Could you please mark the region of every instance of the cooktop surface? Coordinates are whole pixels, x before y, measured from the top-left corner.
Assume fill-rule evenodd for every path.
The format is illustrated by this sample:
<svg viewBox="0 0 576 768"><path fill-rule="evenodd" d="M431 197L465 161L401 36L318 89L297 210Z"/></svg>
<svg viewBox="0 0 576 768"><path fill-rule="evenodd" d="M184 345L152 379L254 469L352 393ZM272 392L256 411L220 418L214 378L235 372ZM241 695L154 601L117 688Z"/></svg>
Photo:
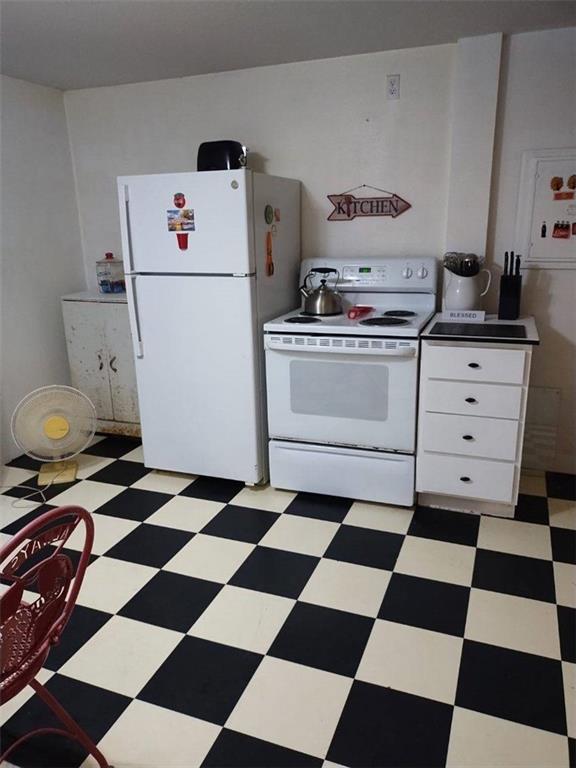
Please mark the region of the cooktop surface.
<svg viewBox="0 0 576 768"><path fill-rule="evenodd" d="M432 327L427 335L430 336L438 335L445 336L459 336L483 338L505 338L526 339L526 329L523 325L503 324L473 323L441 322L437 322Z"/></svg>

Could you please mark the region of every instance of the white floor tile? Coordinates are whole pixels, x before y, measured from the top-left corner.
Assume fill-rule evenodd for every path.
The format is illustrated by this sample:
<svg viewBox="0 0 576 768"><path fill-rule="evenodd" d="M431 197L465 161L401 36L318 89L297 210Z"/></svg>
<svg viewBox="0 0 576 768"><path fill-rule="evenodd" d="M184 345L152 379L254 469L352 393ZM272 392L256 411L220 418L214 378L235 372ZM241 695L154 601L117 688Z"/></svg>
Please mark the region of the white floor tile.
<svg viewBox="0 0 576 768"><path fill-rule="evenodd" d="M92 549L92 553L98 555L102 555L110 549L132 531L140 525L140 522L95 513L91 514L94 525L94 541ZM68 541L65 547L82 552L85 540L85 527L81 522Z"/></svg>
<svg viewBox="0 0 576 768"><path fill-rule="evenodd" d="M328 547L340 526L336 523L288 514L280 516L268 531L259 544L263 546L316 556L322 556Z"/></svg>
<svg viewBox="0 0 576 768"><path fill-rule="evenodd" d="M214 501L182 496L175 496L148 518L146 522L155 525L193 532L198 532L208 524L212 518L227 505Z"/></svg>
<svg viewBox="0 0 576 768"><path fill-rule="evenodd" d="M223 583L229 580L254 548L253 544L200 534L198 534L186 545L164 566L164 570Z"/></svg>
<svg viewBox="0 0 576 768"><path fill-rule="evenodd" d="M78 466L77 473L77 479L86 479L100 470L113 463L114 463L115 459L86 454L81 454L74 458Z"/></svg>
<svg viewBox="0 0 576 768"><path fill-rule="evenodd" d="M10 496L0 495L0 528L7 527L20 518L26 515L31 511L39 507L40 503L25 501Z"/></svg>
<svg viewBox="0 0 576 768"><path fill-rule="evenodd" d="M192 483L198 476L153 470L134 483L131 487L134 488L153 491L170 494L178 494Z"/></svg>
<svg viewBox="0 0 576 768"><path fill-rule="evenodd" d="M548 506L550 518L550 524L555 527L576 530L576 501L551 498L548 498Z"/></svg>
<svg viewBox="0 0 576 768"><path fill-rule="evenodd" d="M81 605L115 614L157 573L157 569L143 565L101 556L87 568L77 601Z"/></svg>
<svg viewBox="0 0 576 768"><path fill-rule="evenodd" d="M143 450L142 444L120 457L122 460L131 461L140 463L144 463Z"/></svg>
<svg viewBox="0 0 576 768"><path fill-rule="evenodd" d="M266 656L257 670L227 722L227 727L258 738L267 740L282 746L319 757L325 756L352 684L352 679Z"/></svg>
<svg viewBox="0 0 576 768"><path fill-rule="evenodd" d="M316 568L298 600L371 617L377 616L380 607L391 577L391 573L383 570L350 563L326 559L322 559Z"/></svg>
<svg viewBox="0 0 576 768"><path fill-rule="evenodd" d="M446 542L416 537L407 536L402 546L395 568L396 572L468 586L471 584L476 550L472 547Z"/></svg>
<svg viewBox="0 0 576 768"><path fill-rule="evenodd" d="M453 716L446 768L568 768L568 743L565 737L507 720L501 719L477 712L455 707Z"/></svg>
<svg viewBox="0 0 576 768"><path fill-rule="evenodd" d="M98 746L109 762L118 768L125 766L138 766L170 768L194 768L200 766L221 730L220 726L138 700L133 700L100 742ZM83 768L96 768L96 762L92 759L87 759L83 764Z"/></svg>
<svg viewBox="0 0 576 768"><path fill-rule="evenodd" d="M188 632L188 634L216 642L264 654L268 651L292 609L295 601L282 597L227 585L221 591Z"/></svg>
<svg viewBox="0 0 576 768"><path fill-rule="evenodd" d="M10 700L0 706L0 726L5 723L35 694L31 686L27 686ZM36 678L40 683L45 684L54 674L52 671L42 668L37 675ZM4 768L4 762L1 767Z"/></svg>
<svg viewBox="0 0 576 768"><path fill-rule="evenodd" d="M481 516L478 540L478 547L506 553L530 557L548 559L552 558L550 538L550 532L548 526L497 517Z"/></svg>
<svg viewBox="0 0 576 768"><path fill-rule="evenodd" d="M36 476L37 472L16 467L1 466L0 469L0 493L6 490L10 487L17 486L25 483Z"/></svg>
<svg viewBox="0 0 576 768"><path fill-rule="evenodd" d="M372 503L355 501L352 505L344 521L345 524L366 528L403 534L407 533L409 527L412 519L413 513L412 509L391 506Z"/></svg>
<svg viewBox="0 0 576 768"><path fill-rule="evenodd" d="M568 735L572 738L576 738L576 664L563 661L562 664L565 696L566 708L566 714L568 726Z"/></svg>
<svg viewBox="0 0 576 768"><path fill-rule="evenodd" d="M375 624L356 675L357 679L435 700L452 704L455 698L463 640L459 638L410 626L387 621L377 620Z"/></svg>
<svg viewBox="0 0 576 768"><path fill-rule="evenodd" d="M182 639L182 635L177 632L119 616L114 616L67 661L59 671L63 674L87 683L105 688L124 695L135 697Z"/></svg>
<svg viewBox="0 0 576 768"><path fill-rule="evenodd" d="M268 511L283 513L297 495L297 493L275 489L267 485L263 486L247 487L243 489L231 500L231 504Z"/></svg>
<svg viewBox="0 0 576 768"><path fill-rule="evenodd" d="M89 480L83 480L59 494L51 499L50 503L55 506L66 505L77 505L86 509L87 511L92 512L125 490L124 486L98 482Z"/></svg>
<svg viewBox="0 0 576 768"><path fill-rule="evenodd" d="M569 607L576 608L576 565L559 562L555 562L553 566L554 570L556 593L556 600L558 604Z"/></svg>
<svg viewBox="0 0 576 768"><path fill-rule="evenodd" d="M529 495L546 496L547 494L545 477L544 472L535 471L530 473L522 472L520 479L519 493Z"/></svg>
<svg viewBox="0 0 576 768"><path fill-rule="evenodd" d="M476 589L471 589L465 634L465 638L520 651L560 659L560 650L556 606L552 604L516 596Z"/></svg>

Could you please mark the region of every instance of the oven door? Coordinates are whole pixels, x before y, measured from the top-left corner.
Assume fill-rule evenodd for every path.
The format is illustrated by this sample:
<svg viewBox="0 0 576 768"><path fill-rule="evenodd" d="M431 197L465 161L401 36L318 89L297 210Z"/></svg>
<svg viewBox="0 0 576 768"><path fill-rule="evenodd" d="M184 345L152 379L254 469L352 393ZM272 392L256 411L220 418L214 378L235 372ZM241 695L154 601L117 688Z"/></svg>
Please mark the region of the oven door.
<svg viewBox="0 0 576 768"><path fill-rule="evenodd" d="M407 340L265 334L269 433L272 438L286 439L410 452L415 450L415 435L418 357L418 342Z"/></svg>

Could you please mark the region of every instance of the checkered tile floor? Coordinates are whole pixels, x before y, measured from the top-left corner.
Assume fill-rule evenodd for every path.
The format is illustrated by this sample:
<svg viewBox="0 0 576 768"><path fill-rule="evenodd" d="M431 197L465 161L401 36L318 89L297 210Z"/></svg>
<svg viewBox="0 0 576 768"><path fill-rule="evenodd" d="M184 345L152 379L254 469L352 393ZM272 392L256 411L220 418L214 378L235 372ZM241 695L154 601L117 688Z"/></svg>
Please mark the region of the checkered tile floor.
<svg viewBox="0 0 576 768"><path fill-rule="evenodd" d="M576 744L576 557L576 487L573 475L526 476L515 521L420 508L414 511L313 495L243 487L241 483L147 471L138 441L105 437L81 456L78 482L49 489L49 505L77 503L94 513L96 531L94 553L77 606L60 646L53 650L40 677L94 738L115 768L128 765L161 767L234 766L271 768L278 766L568 766ZM21 766L95 766L76 745L48 736L24 748L14 761ZM1 707L5 745L33 725L51 724L51 717L30 691ZM44 508L13 509L13 497L27 493L14 488L0 494L1 542ZM34 463L24 457L11 463L2 482L34 484Z"/></svg>

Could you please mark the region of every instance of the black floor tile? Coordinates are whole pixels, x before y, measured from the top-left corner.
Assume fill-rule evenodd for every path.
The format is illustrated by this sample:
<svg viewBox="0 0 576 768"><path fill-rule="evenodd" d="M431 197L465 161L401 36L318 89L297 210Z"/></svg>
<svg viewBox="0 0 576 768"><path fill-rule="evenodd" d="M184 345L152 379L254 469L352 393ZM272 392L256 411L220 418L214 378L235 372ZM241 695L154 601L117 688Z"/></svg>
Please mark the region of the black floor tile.
<svg viewBox="0 0 576 768"><path fill-rule="evenodd" d="M375 620L363 616L305 603L296 603L269 651L269 655L346 676L354 677L368 641Z"/></svg>
<svg viewBox="0 0 576 768"><path fill-rule="evenodd" d="M479 516L428 507L418 506L415 511L408 531L409 535L466 545L476 546L480 520Z"/></svg>
<svg viewBox="0 0 576 768"><path fill-rule="evenodd" d="M28 501L36 503L44 503L42 495L47 502L75 485L80 481L77 479L70 483L62 483L43 486L38 486L38 475L23 482L23 486L15 486L9 489L4 489L4 495L16 498L30 497ZM39 491L43 491L41 495Z"/></svg>
<svg viewBox="0 0 576 768"><path fill-rule="evenodd" d="M569 764L570 768L576 768L576 738L568 738L569 758Z"/></svg>
<svg viewBox="0 0 576 768"><path fill-rule="evenodd" d="M470 590L466 587L397 573L393 573L380 609L379 618L444 633L463 637L465 628Z"/></svg>
<svg viewBox="0 0 576 768"><path fill-rule="evenodd" d="M576 610L572 608L558 605L557 610L561 652L562 659L572 663L576 663Z"/></svg>
<svg viewBox="0 0 576 768"><path fill-rule="evenodd" d="M204 580L162 571L157 574L119 611L119 615L128 617L143 622L182 632L187 632L212 601L221 589L223 585Z"/></svg>
<svg viewBox="0 0 576 768"><path fill-rule="evenodd" d="M445 704L355 680L328 752L328 760L352 768L429 768L445 765L452 718L452 707Z"/></svg>
<svg viewBox="0 0 576 768"><path fill-rule="evenodd" d="M341 525L324 555L326 558L389 570L393 570L405 536L393 533L371 530L353 526Z"/></svg>
<svg viewBox="0 0 576 768"><path fill-rule="evenodd" d="M547 497L523 494L519 494L515 512L515 519L520 521L541 524L549 524L549 519L548 502Z"/></svg>
<svg viewBox="0 0 576 768"><path fill-rule="evenodd" d="M83 453L108 458L120 458L141 445L141 440L137 438L110 436L87 448Z"/></svg>
<svg viewBox="0 0 576 768"><path fill-rule="evenodd" d="M144 523L125 537L104 554L110 557L159 568L163 567L176 553L192 539L194 534L169 528Z"/></svg>
<svg viewBox="0 0 576 768"><path fill-rule="evenodd" d="M477 588L554 603L555 599L555 588L553 566L552 562L541 559L503 553L488 550L478 549L476 553L472 585Z"/></svg>
<svg viewBox="0 0 576 768"><path fill-rule="evenodd" d="M33 459L25 454L23 454L8 462L5 466L14 467L38 472L42 463L43 462Z"/></svg>
<svg viewBox="0 0 576 768"><path fill-rule="evenodd" d="M232 585L292 598L297 598L302 591L319 561L316 557L263 547L257 546L240 567L229 582Z"/></svg>
<svg viewBox="0 0 576 768"><path fill-rule="evenodd" d="M35 521L44 513L56 508L54 505L43 504L38 507L36 507L2 529L2 532L7 534L14 535L27 525Z"/></svg>
<svg viewBox="0 0 576 768"><path fill-rule="evenodd" d="M232 480L203 476L198 478L183 490L179 495L227 503L231 501L245 486L241 481Z"/></svg>
<svg viewBox="0 0 576 768"><path fill-rule="evenodd" d="M173 497L172 495L145 490L131 488L127 488L119 494L103 505L95 511L99 514L103 514L115 517L133 520L143 522Z"/></svg>
<svg viewBox="0 0 576 768"><path fill-rule="evenodd" d="M339 497L302 492L301 491L285 510L285 514L291 514L325 520L335 522L342 522L351 507L353 500Z"/></svg>
<svg viewBox="0 0 576 768"><path fill-rule="evenodd" d="M276 521L280 515L272 512L232 505L227 505L202 529L202 533L257 544Z"/></svg>
<svg viewBox="0 0 576 768"><path fill-rule="evenodd" d="M566 735L566 716L561 661L472 641L465 640L462 653L456 699L456 704L462 707L534 727Z"/></svg>
<svg viewBox="0 0 576 768"><path fill-rule="evenodd" d="M232 766L236 768L320 768L323 763L322 759L279 746L268 742L223 728L202 764L202 768L228 768Z"/></svg>
<svg viewBox="0 0 576 768"><path fill-rule="evenodd" d="M84 730L96 744L101 739L130 703L131 699L122 695L56 674L47 682L46 687ZM47 735L31 739L16 750L10 758L11 762L23 768L78 768L88 753L74 741L56 735ZM5 749L20 736L39 727L62 727L60 722L39 697L35 695L12 716L2 729L2 748Z"/></svg>
<svg viewBox="0 0 576 768"><path fill-rule="evenodd" d="M57 645L52 646L44 666L53 671L57 671L95 634L104 626L111 617L111 614L83 606L76 605Z"/></svg>
<svg viewBox="0 0 576 768"><path fill-rule="evenodd" d="M129 486L151 472L142 463L129 461L117 460L91 475L89 479L93 481Z"/></svg>
<svg viewBox="0 0 576 768"><path fill-rule="evenodd" d="M546 476L547 496L554 498L576 500L576 475L564 473L546 472Z"/></svg>
<svg viewBox="0 0 576 768"><path fill-rule="evenodd" d="M553 557L554 561L572 564L576 564L576 530L551 527L551 541Z"/></svg>
<svg viewBox="0 0 576 768"><path fill-rule="evenodd" d="M183 639L140 693L138 699L221 725L226 721L260 663L262 655L188 636Z"/></svg>

